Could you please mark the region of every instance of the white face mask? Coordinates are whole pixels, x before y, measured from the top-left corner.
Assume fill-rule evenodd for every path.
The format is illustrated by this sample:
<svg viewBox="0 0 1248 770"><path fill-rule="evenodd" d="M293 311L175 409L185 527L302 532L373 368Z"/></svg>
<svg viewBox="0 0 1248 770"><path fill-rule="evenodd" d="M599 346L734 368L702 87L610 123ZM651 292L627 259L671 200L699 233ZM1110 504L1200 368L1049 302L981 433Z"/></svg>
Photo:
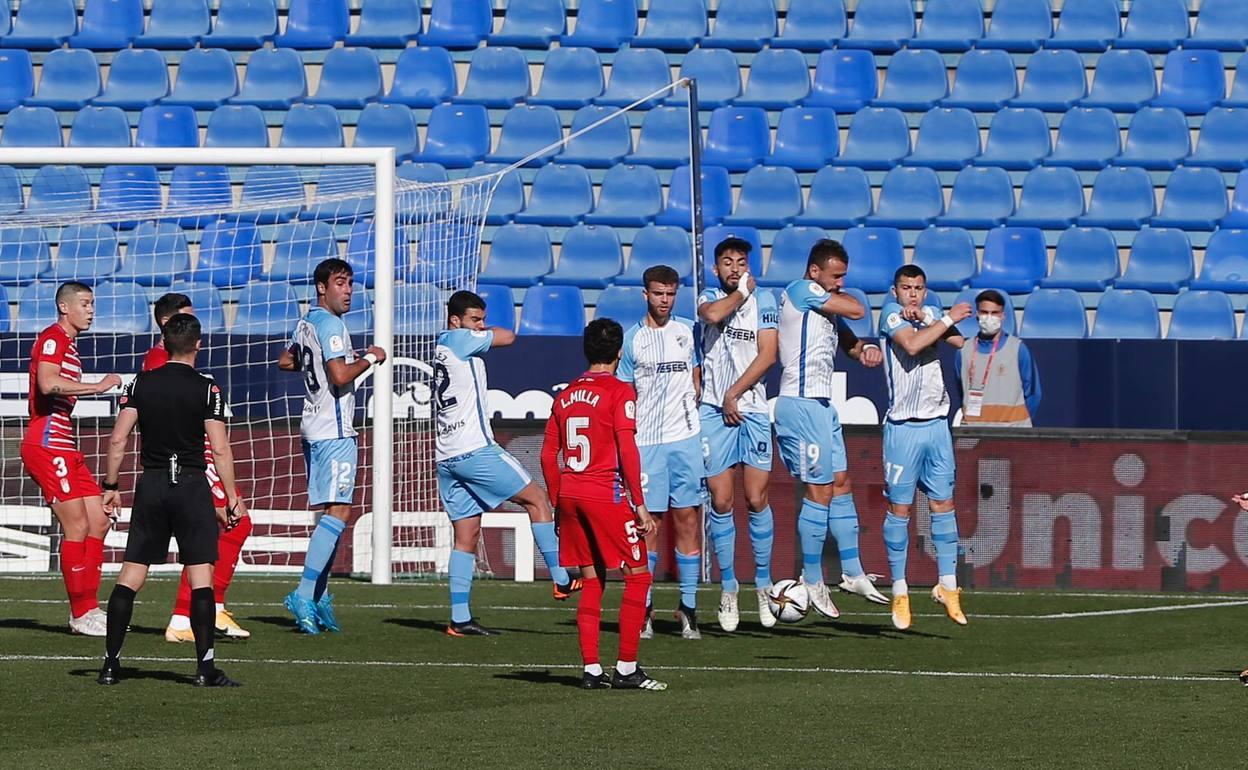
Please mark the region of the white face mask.
<svg viewBox="0 0 1248 770"><path fill-rule="evenodd" d="M994 336L1001 330L1003 317L987 314L978 314L978 322L981 333L987 336Z"/></svg>

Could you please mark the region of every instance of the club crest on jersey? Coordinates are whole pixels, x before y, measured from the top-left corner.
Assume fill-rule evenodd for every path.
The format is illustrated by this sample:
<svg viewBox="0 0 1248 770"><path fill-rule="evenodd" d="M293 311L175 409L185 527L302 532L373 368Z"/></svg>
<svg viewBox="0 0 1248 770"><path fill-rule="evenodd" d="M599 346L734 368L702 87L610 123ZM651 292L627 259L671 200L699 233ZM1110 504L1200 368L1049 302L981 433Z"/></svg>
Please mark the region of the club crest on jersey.
<svg viewBox="0 0 1248 770"><path fill-rule="evenodd" d="M339 336L335 335L330 337L329 344L331 352L342 352L344 348L344 344L343 339Z"/></svg>
<svg viewBox="0 0 1248 770"><path fill-rule="evenodd" d="M631 420L635 419L635 402L632 400L628 400L625 404L624 408L626 417Z"/></svg>
<svg viewBox="0 0 1248 770"><path fill-rule="evenodd" d="M822 296L828 293L826 289L816 282L810 281L809 288L812 294L816 296Z"/></svg>
<svg viewBox="0 0 1248 770"><path fill-rule="evenodd" d="M631 553L632 557L635 561L640 559L640 550L639 545L634 544L631 548Z"/></svg>
<svg viewBox="0 0 1248 770"><path fill-rule="evenodd" d="M45 355L51 355L55 353L57 349L57 344L55 339L46 339L43 345L42 352Z"/></svg>

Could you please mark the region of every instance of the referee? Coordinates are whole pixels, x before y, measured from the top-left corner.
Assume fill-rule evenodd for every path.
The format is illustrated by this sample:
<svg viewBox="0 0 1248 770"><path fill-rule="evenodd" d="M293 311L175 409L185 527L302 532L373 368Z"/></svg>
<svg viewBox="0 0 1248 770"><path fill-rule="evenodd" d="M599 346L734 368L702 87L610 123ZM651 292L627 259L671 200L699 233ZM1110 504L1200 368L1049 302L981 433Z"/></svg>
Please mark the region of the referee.
<svg viewBox="0 0 1248 770"><path fill-rule="evenodd" d="M247 512L237 494L232 453L229 443L223 393L210 377L195 372L194 361L200 347L201 324L192 314L177 314L163 327L163 342L171 360L164 367L139 374L127 388L120 402L122 408L109 441L103 503L114 516L121 502L117 479L136 422L141 432L140 457L143 470L136 487L129 536L121 571L109 600L105 660L97 681L101 684L117 684L120 679L120 656L136 595L145 582L150 565L166 562L171 535L177 540L180 560L185 566L191 590L190 618L198 662L195 686L239 686L214 665L215 604L212 583L219 534L212 495L205 474L204 442L206 433L220 478L228 497L222 525L228 528Z"/></svg>

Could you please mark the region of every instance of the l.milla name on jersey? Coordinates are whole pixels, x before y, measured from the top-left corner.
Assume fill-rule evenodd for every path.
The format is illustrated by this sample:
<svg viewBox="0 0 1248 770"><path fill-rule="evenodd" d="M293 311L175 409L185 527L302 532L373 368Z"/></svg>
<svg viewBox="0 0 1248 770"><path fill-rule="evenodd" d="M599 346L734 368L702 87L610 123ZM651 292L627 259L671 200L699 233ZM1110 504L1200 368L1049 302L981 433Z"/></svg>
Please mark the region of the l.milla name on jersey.
<svg viewBox="0 0 1248 770"><path fill-rule="evenodd" d="M600 397L599 393L594 393L579 389L575 389L560 398L560 406L565 409L576 403L586 403L593 407L597 407Z"/></svg>

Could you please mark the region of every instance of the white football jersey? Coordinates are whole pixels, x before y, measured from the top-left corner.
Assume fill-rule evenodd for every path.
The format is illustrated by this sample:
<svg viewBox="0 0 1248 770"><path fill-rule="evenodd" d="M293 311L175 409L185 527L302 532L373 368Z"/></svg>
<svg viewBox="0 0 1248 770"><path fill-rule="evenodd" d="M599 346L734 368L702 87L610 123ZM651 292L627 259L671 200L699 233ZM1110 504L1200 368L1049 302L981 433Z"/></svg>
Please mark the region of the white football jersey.
<svg viewBox="0 0 1248 770"><path fill-rule="evenodd" d="M834 367L839 341L836 321L817 312L828 299L828 292L817 283L807 278L790 283L782 294L779 311L779 356L782 372L779 394L783 396L828 399L832 397Z"/></svg>
<svg viewBox="0 0 1248 770"><path fill-rule="evenodd" d="M305 399L301 423L301 436L308 441L353 437L357 434L352 424L355 408L355 381L341 387L335 386L327 376L327 361L340 357L347 365L357 360L348 331L342 318L317 305L296 325L290 343L296 352L300 369L304 375Z"/></svg>
<svg viewBox="0 0 1248 770"><path fill-rule="evenodd" d="M461 328L444 330L438 334L435 356L433 385L437 432L436 441L436 459L440 461L467 453L495 442L487 415L488 393L485 364L480 356L492 346L494 333L488 330L476 331Z"/></svg>
<svg viewBox="0 0 1248 770"><path fill-rule="evenodd" d="M730 315L718 324L702 323L702 384L701 403L722 408L724 394L741 376L758 355L758 333L763 330L777 328L777 310L774 295L766 289L756 291ZM765 413L769 411L764 384L761 380L738 399L738 407L742 412ZM722 299L728 295L720 288L707 288L698 298L698 306Z"/></svg>
<svg viewBox="0 0 1248 770"><path fill-rule="evenodd" d="M894 333L903 328L921 329L939 322L933 307L924 305L924 319L920 321L908 321L901 317L902 306L894 300L885 304L882 310L880 323L883 348L885 352L884 366L889 395L889 408L885 418L893 421L934 419L948 416L950 401L944 381L937 345L932 345L913 356L891 340Z"/></svg>
<svg viewBox="0 0 1248 770"><path fill-rule="evenodd" d="M644 319L626 330L617 376L621 381L633 383L637 394L637 421L636 443L641 447L675 442L699 435L700 425L693 379L693 369L700 365L692 320L672 316L667 324L658 328L646 326Z"/></svg>

